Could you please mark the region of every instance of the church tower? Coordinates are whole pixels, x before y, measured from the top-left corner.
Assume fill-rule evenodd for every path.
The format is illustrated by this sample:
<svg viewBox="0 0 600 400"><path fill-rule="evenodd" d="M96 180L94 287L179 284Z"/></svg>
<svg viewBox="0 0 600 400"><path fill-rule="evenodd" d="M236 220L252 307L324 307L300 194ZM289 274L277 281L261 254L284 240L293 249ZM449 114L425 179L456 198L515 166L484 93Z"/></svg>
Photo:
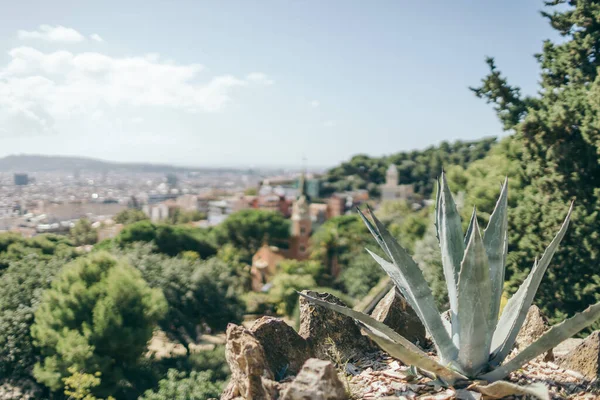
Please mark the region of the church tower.
<svg viewBox="0 0 600 400"><path fill-rule="evenodd" d="M391 163L393 164L390 164L386 172L386 186L391 187L393 187L398 186L399 182L399 173L397 168L395 164Z"/></svg>
<svg viewBox="0 0 600 400"><path fill-rule="evenodd" d="M302 173L299 184L300 193L292 208L292 214L291 218L292 222L291 231L290 258L301 260L307 259L309 254L309 241L312 228L312 222L309 209L310 205L310 200L306 192L306 183L305 174Z"/></svg>

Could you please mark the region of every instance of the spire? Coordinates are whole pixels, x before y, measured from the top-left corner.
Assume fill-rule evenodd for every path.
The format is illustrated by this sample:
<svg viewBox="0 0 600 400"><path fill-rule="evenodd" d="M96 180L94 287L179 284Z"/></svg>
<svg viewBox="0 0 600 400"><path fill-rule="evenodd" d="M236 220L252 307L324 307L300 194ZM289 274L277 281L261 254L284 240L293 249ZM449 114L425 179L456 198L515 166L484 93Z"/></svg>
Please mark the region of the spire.
<svg viewBox="0 0 600 400"><path fill-rule="evenodd" d="M299 191L300 189L299 197L303 196L307 197L307 193L306 172L306 158L307 157L303 156L302 161L302 171L301 176L299 182Z"/></svg>

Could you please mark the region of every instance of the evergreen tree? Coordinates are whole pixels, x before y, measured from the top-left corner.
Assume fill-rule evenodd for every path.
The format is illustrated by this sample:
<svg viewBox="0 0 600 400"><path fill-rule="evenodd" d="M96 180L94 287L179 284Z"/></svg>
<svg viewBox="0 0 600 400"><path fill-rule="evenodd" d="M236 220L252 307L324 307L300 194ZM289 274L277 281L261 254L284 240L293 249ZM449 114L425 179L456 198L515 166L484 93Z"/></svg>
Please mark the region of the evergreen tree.
<svg viewBox="0 0 600 400"><path fill-rule="evenodd" d="M551 264L536 297L538 304L556 320L600 299L600 275L597 267L600 229L599 199L600 193L600 81L597 73L600 62L600 2L596 0L553 0L545 3L549 10L541 13L564 38L558 43L545 40L542 52L536 56L541 68L541 87L536 97L523 97L518 88L510 85L497 69L493 59L486 60L491 70L480 87L473 89L476 95L493 104L505 129L514 131L516 140L523 149L517 159L520 164L520 178L523 184L523 197L510 216L510 249L514 252L509 259L510 291L514 291L530 269L536 256L540 256L564 218L570 201L575 200L575 207L570 228Z"/></svg>
<svg viewBox="0 0 600 400"><path fill-rule="evenodd" d="M113 394L122 380L126 378L124 371L135 365L145 349L157 321L161 319L166 310L166 302L160 289L150 289L139 273L126 263L118 260L106 253L97 253L88 257L80 258L65 266L42 297L40 304L35 313L35 322L30 331L35 344L41 351L44 360L34 366L34 377L53 391L63 389L64 379L72 375L68 370L72 367L82 373L102 375L102 383L93 393L102 396Z"/></svg>
<svg viewBox="0 0 600 400"><path fill-rule="evenodd" d="M92 226L91 222L86 218L82 218L76 222L74 227L70 229L70 234L73 241L76 246L96 244L98 237L97 232Z"/></svg>

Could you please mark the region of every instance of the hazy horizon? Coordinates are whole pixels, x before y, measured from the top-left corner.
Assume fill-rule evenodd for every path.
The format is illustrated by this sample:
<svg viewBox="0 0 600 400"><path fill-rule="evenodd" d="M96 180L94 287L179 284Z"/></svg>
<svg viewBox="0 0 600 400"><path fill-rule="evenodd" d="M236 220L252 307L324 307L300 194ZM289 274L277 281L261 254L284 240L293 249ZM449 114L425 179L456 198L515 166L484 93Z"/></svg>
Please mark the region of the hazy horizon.
<svg viewBox="0 0 600 400"><path fill-rule="evenodd" d="M50 3L16 2L0 18L0 128L0 156L18 153L79 156L122 162L144 162L186 166L243 167L300 167L305 156L309 167L327 168L360 153L377 156L427 147L444 141L471 140L504 134L492 108L468 91L486 74L485 55L495 55L499 68L527 93L534 93L538 68L532 55L541 49L543 39L557 37L538 12L544 3L511 1L481 4L462 1L427 5L384 1L368 6L364 2L268 1L252 4L248 2L121 2L79 3L61 0Z"/></svg>

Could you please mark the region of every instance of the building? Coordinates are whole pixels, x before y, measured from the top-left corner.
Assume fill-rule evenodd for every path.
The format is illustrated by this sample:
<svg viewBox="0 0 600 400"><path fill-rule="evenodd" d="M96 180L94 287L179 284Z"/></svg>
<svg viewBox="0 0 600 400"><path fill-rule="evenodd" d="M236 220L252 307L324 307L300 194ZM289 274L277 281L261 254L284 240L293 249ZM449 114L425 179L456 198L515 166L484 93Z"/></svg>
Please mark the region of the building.
<svg viewBox="0 0 600 400"><path fill-rule="evenodd" d="M15 173L14 176L14 184L18 186L24 186L29 184L29 179L28 174L24 173Z"/></svg>
<svg viewBox="0 0 600 400"><path fill-rule="evenodd" d="M278 271L279 263L285 259L283 255L277 247L271 246L264 244L254 255L252 259L251 276L251 280L252 290L257 291L262 291L268 288L267 284Z"/></svg>
<svg viewBox="0 0 600 400"><path fill-rule="evenodd" d="M310 213L310 199L306 192L306 182L303 176L300 188L300 195L293 205L291 219L292 223L291 228L291 232L290 245L288 254L290 258L298 260L304 260L308 258L309 252L309 242L312 229L312 219Z"/></svg>
<svg viewBox="0 0 600 400"><path fill-rule="evenodd" d="M386 183L380 186L381 194L381 201L392 200L406 200L410 202L414 201L414 189L413 185L403 184L404 185L399 184L399 174L395 164L390 164L386 173Z"/></svg>

